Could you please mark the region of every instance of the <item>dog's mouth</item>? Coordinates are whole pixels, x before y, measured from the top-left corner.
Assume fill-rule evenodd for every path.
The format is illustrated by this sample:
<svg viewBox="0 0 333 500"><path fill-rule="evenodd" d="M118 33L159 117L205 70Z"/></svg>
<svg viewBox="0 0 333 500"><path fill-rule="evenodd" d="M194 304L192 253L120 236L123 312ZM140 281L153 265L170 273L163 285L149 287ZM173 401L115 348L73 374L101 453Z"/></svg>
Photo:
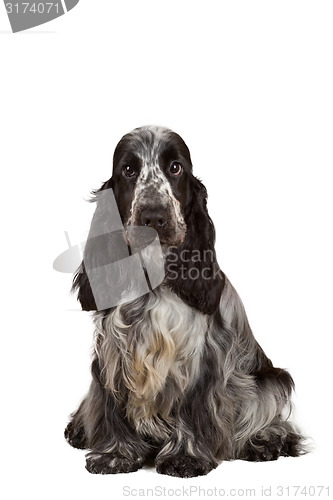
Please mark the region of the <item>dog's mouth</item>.
<svg viewBox="0 0 333 500"><path fill-rule="evenodd" d="M160 237L160 242L163 247L179 247L183 242L185 238L186 232L186 230L185 229L182 233L177 236L176 233L172 238L162 239Z"/></svg>
<svg viewBox="0 0 333 500"><path fill-rule="evenodd" d="M171 230L166 230L162 228L158 229L150 226L134 225L130 224L125 226L125 233L127 244L131 247L132 251L138 251L150 246L148 245L159 243L163 248L176 247L180 246L184 240L186 232L185 228L177 231L175 229Z"/></svg>
<svg viewBox="0 0 333 500"><path fill-rule="evenodd" d="M142 226L127 225L125 228L125 236L128 244L131 249L132 253L142 250L148 247L154 243L159 241L158 233L152 228Z"/></svg>

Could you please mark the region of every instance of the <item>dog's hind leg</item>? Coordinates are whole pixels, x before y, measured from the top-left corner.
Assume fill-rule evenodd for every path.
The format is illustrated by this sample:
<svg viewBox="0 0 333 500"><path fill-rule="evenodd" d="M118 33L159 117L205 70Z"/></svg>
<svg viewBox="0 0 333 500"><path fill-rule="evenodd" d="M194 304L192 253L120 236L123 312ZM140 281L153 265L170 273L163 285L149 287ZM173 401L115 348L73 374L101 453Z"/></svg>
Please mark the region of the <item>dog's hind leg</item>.
<svg viewBox="0 0 333 500"><path fill-rule="evenodd" d="M251 461L269 461L276 460L280 457L292 456L294 457L299 456L304 453L303 437L298 432L288 421L277 421L250 438L245 444L238 457L241 459Z"/></svg>
<svg viewBox="0 0 333 500"><path fill-rule="evenodd" d="M236 449L235 458L253 461L268 461L275 460L282 456L297 456L306 453L303 437L289 419L292 407L291 402L291 395L293 388L293 380L287 371L272 366L268 366L253 374L252 387L248 394L248 398L243 400L242 404L239 408L236 420Z"/></svg>
<svg viewBox="0 0 333 500"><path fill-rule="evenodd" d="M66 439L69 444L75 448L82 449L86 449L88 446L87 438L84 426L83 415L83 409L86 401L83 401L77 411L71 415L71 419L66 428L64 434Z"/></svg>

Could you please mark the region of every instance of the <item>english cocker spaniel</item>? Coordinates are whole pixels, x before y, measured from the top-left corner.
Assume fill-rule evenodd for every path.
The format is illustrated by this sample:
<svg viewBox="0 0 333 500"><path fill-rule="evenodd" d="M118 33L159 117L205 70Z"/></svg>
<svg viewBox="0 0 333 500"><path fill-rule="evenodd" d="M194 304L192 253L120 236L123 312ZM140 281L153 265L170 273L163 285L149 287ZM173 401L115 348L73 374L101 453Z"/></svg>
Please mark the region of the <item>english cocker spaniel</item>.
<svg viewBox="0 0 333 500"><path fill-rule="evenodd" d="M206 474L217 466L219 460L240 459L254 461L274 460L281 456L298 456L304 452L303 438L289 419L293 381L289 373L283 369L275 368L253 336L240 298L223 272L219 269L214 248L215 230L206 207L207 194L204 185L193 175L190 152L181 137L167 128L146 126L134 130L122 138L115 149L112 176L95 194L97 206L82 263L72 282L83 310L94 311L95 343L91 388L66 427L65 436L72 447L90 450L87 456L86 467L90 473L109 474L137 471L148 460L154 459L157 472L180 477L191 477ZM149 271L149 264L157 269L162 258L163 276L153 287L154 273ZM134 228L151 230L151 238L129 237ZM135 294L136 285L144 276L147 287ZM107 264L117 268L119 261L124 264L107 276ZM151 247L155 249L150 258L145 249ZM118 222L108 226L111 219ZM109 295L115 287L117 292Z"/></svg>

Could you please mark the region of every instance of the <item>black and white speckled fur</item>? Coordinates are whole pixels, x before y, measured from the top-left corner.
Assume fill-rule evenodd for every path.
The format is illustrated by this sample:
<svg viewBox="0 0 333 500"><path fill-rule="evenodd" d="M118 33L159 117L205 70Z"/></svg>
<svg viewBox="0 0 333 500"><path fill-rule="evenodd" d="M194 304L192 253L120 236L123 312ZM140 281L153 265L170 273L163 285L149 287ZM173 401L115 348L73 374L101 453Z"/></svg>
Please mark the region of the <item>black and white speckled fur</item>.
<svg viewBox="0 0 333 500"><path fill-rule="evenodd" d="M140 298L105 311L95 312L95 352L92 368L93 379L88 394L72 417L65 432L68 442L75 447L88 449L87 468L90 472L104 474L136 471L149 458L154 457L157 472L182 477L189 477L206 474L222 459L273 460L281 456L297 456L304 452L302 438L290 419L293 382L288 372L274 367L256 341L249 326L243 306L236 292L217 264L214 247L215 231L207 212L205 187L193 175L189 151L181 138L170 130L158 127L142 127L123 137L115 151L113 176L100 189L113 188L124 226L140 225L140 215L146 207L165 207L167 222L157 230L165 249L166 277L161 286ZM83 264L73 280L83 310L97 310L85 271ZM181 175L173 178L169 168L174 161L181 165ZM126 178L124 170L130 164L136 178ZM185 255L210 255L209 259L180 258ZM182 264L186 274L175 273L175 266ZM172 246L172 253L167 251L167 246Z"/></svg>

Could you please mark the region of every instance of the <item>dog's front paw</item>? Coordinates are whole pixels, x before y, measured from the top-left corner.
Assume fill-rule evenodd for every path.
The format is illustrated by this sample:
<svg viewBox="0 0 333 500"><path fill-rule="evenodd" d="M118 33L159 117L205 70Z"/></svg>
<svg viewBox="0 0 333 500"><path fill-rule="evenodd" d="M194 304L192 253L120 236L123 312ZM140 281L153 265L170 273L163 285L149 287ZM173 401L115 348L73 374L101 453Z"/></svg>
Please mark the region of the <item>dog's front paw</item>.
<svg viewBox="0 0 333 500"><path fill-rule="evenodd" d="M102 453L101 454L95 453L88 453L86 461L86 468L90 473L95 474L110 474L125 473L134 472L141 468L143 463L143 460L139 458L137 459L131 459L123 457L112 455L114 454Z"/></svg>
<svg viewBox="0 0 333 500"><path fill-rule="evenodd" d="M156 469L158 473L172 476L177 477L186 478L199 476L208 474L209 472L217 466L216 462L202 458L197 458L192 456L181 455L177 456L172 456L165 458L161 458L156 461Z"/></svg>

